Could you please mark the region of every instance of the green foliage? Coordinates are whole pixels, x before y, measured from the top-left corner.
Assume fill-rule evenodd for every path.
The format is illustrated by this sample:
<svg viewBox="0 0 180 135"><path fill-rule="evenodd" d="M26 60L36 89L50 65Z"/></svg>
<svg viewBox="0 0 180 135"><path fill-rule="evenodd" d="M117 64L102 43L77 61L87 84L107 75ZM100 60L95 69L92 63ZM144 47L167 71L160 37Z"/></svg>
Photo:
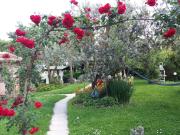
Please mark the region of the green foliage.
<svg viewBox="0 0 180 135"><path fill-rule="evenodd" d="M105 96L105 97L99 99L99 102L98 100L97 105L103 107L107 107L112 106L117 104L117 103L114 98Z"/></svg>
<svg viewBox="0 0 180 135"><path fill-rule="evenodd" d="M90 97L90 93L82 93L78 95L76 95L76 96L73 100L73 104L84 105L86 106L86 104L91 104L88 102L92 101L92 98Z"/></svg>
<svg viewBox="0 0 180 135"><path fill-rule="evenodd" d="M178 55L174 53L176 52L174 51L170 48L165 48L160 50L158 49L150 50L150 51L138 58L136 58L128 59L128 64L133 68L139 72L140 72L145 75L149 78L153 79L158 78L160 73L159 72L159 66L160 62L163 62L164 65L167 66L170 64L171 65L169 62L170 60L173 64L173 61L171 59L174 55Z"/></svg>
<svg viewBox="0 0 180 135"><path fill-rule="evenodd" d="M22 66L18 69L19 77L20 90L22 93L24 89L24 85L26 77L26 72L27 72L25 68L25 67ZM38 86L38 85L40 82L41 81L40 74L35 67L33 67L31 73L31 84L34 84L32 85Z"/></svg>
<svg viewBox="0 0 180 135"><path fill-rule="evenodd" d="M168 60L166 61L165 66L166 73L167 77L165 77L169 80L174 80L172 81L176 80L176 81L180 80L180 48L178 45L175 49L177 50L173 51L173 52L172 56L171 54ZM177 74L175 77L173 74L175 71Z"/></svg>
<svg viewBox="0 0 180 135"><path fill-rule="evenodd" d="M17 127L19 135L20 134L22 134L24 129L30 129L33 123L35 123L36 119L37 121L37 117L36 113L38 112L28 111L30 107L32 111L33 110L34 110L32 106L28 105L29 106L22 106L17 108L16 111L16 117L13 117L8 121L7 126L7 131L11 131L9 130L13 127Z"/></svg>
<svg viewBox="0 0 180 135"><path fill-rule="evenodd" d="M0 40L0 52L7 51L7 47L9 43L8 41Z"/></svg>
<svg viewBox="0 0 180 135"><path fill-rule="evenodd" d="M65 71L64 74L63 79L65 83L69 83L70 75L70 71ZM83 71L77 71L73 73L73 78L78 79L80 75L84 74L81 72Z"/></svg>
<svg viewBox="0 0 180 135"><path fill-rule="evenodd" d="M117 102L122 103L128 103L132 95L133 89L133 87L126 82L122 80L111 80L108 85L107 88L108 88L109 96L113 97Z"/></svg>
<svg viewBox="0 0 180 135"><path fill-rule="evenodd" d="M63 88L63 85L61 84L40 84L39 86L38 84L37 91L37 92L41 92L48 91L55 90Z"/></svg>
<svg viewBox="0 0 180 135"><path fill-rule="evenodd" d="M7 93L6 94L10 95L11 93L14 89L14 78L13 80L12 76L9 71L7 65L3 65L2 68L2 77L6 85Z"/></svg>
<svg viewBox="0 0 180 135"><path fill-rule="evenodd" d="M90 95L90 93L81 93L75 97L72 102L74 104L82 106L86 106L87 108L87 106L102 107L109 107L117 104L117 103L114 98L110 97L96 98L92 98Z"/></svg>

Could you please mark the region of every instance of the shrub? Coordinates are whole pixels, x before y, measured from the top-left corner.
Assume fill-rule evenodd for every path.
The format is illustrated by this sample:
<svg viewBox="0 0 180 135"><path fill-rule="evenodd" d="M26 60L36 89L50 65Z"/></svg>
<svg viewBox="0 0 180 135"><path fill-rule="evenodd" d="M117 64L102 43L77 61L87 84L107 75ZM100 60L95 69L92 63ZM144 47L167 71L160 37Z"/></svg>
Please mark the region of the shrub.
<svg viewBox="0 0 180 135"><path fill-rule="evenodd" d="M64 86L61 84L40 84L37 88L37 90L38 92L49 91L57 89L60 89Z"/></svg>
<svg viewBox="0 0 180 135"><path fill-rule="evenodd" d="M86 106L87 108L87 106L102 107L107 107L115 105L117 103L114 98L110 97L96 98L92 98L90 95L90 93L81 93L79 94L73 99L72 103L78 105Z"/></svg>
<svg viewBox="0 0 180 135"><path fill-rule="evenodd" d="M80 93L77 95L76 96L73 100L73 104L75 104L84 105L86 101L87 103L90 99L91 101L90 93Z"/></svg>
<svg viewBox="0 0 180 135"><path fill-rule="evenodd" d="M126 82L122 80L111 80L108 85L107 87L109 96L113 97L117 102L122 103L128 103L132 94L133 90L133 89L132 85L131 85Z"/></svg>
<svg viewBox="0 0 180 135"><path fill-rule="evenodd" d="M76 93L76 95L83 93L91 93L93 91L91 86L87 87L81 89L77 89L75 93Z"/></svg>
<svg viewBox="0 0 180 135"><path fill-rule="evenodd" d="M98 103L97 102L98 106L106 107L115 105L117 103L114 98L110 97L106 97L108 96L101 98L100 99Z"/></svg>

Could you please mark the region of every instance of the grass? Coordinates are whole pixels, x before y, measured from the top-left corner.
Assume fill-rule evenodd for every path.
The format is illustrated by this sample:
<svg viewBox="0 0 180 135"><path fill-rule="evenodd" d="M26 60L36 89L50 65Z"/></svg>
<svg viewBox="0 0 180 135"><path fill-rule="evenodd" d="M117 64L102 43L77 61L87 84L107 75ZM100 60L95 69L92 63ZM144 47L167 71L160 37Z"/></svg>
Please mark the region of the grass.
<svg viewBox="0 0 180 135"><path fill-rule="evenodd" d="M76 83L74 84L70 84L62 88L53 90L51 91L40 92L36 92L35 96L36 95L37 96L46 95L61 94L69 94L73 93L78 90L86 86L88 83Z"/></svg>
<svg viewBox="0 0 180 135"><path fill-rule="evenodd" d="M131 101L129 105L119 106L114 106L110 108L83 107L73 105L69 102L68 115L69 115L68 120L69 118L70 135L129 135L130 129L142 125L145 129L145 135L180 135L180 86L168 86L150 85L145 82L141 80L137 80L135 83L135 90L132 97ZM161 134L157 133L161 131Z"/></svg>
<svg viewBox="0 0 180 135"><path fill-rule="evenodd" d="M78 89L84 87L84 83L80 83L76 84L71 84L63 87L63 88L50 91L42 92L37 92L32 95L33 99L35 99L42 102L43 103L43 107L36 111L40 111L38 113L39 120L38 118L37 125L40 129L36 134L37 135L46 135L50 122L53 112L54 104L58 101L64 98L65 96L58 94L63 94L72 93ZM3 120L1 121L0 122L0 135L18 135L17 132L16 128L12 128L9 133L8 131L7 133L5 126L7 121Z"/></svg>

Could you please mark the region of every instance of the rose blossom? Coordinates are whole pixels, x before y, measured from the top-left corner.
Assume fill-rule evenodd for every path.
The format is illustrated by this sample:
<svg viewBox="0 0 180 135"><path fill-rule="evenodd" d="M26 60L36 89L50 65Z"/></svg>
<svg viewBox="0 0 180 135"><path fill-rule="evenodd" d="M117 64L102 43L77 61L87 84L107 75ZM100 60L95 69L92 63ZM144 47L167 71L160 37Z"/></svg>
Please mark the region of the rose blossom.
<svg viewBox="0 0 180 135"><path fill-rule="evenodd" d="M126 5L122 2L118 2L118 14L124 14L126 10Z"/></svg>
<svg viewBox="0 0 180 135"><path fill-rule="evenodd" d="M64 19L62 20L62 24L65 28L69 29L73 26L74 22L74 18L72 17L70 13L65 13L64 15Z"/></svg>
<svg viewBox="0 0 180 135"><path fill-rule="evenodd" d="M110 11L111 5L109 3L105 4L105 5L100 7L98 10L100 14L108 13Z"/></svg>
<svg viewBox="0 0 180 135"><path fill-rule="evenodd" d="M31 15L30 17L31 21L35 23L36 25L40 25L39 24L41 21L41 16L39 15Z"/></svg>

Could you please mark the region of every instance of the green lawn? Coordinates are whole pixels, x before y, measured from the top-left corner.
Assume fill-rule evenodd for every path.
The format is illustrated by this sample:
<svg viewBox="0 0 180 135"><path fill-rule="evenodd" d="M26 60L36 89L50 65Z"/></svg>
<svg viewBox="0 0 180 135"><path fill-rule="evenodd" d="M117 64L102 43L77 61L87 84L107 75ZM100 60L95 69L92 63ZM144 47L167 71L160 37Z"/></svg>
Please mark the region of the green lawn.
<svg viewBox="0 0 180 135"><path fill-rule="evenodd" d="M65 96L60 95L58 94L63 94L72 93L78 89L84 87L84 83L80 83L76 84L70 84L60 89L56 90L54 90L46 92L37 92L32 95L33 98L42 102L43 104L43 108L36 110L39 111L39 118L37 122L37 125L40 129L38 133L35 134L38 135L46 135L46 133L48 130L48 129L53 112L53 108L55 103L65 97ZM5 127L6 121L4 120L2 121L0 121L0 135L18 135L17 132L18 131L14 128L9 131L11 132L7 132Z"/></svg>
<svg viewBox="0 0 180 135"><path fill-rule="evenodd" d="M68 94L73 93L78 90L86 86L88 83L76 83L74 84L70 84L66 86L65 86L62 88L51 91L40 92L36 92L35 95L36 96L47 95L62 94Z"/></svg>
<svg viewBox="0 0 180 135"><path fill-rule="evenodd" d="M166 86L150 85L145 82L146 81L138 80L135 83L135 90L133 96L129 105L123 106L114 106L110 108L81 107L79 106L73 105L69 103L69 118L70 135L129 135L130 129L141 125L145 127L145 135L180 135L180 86ZM160 131L163 133L156 133Z"/></svg>

